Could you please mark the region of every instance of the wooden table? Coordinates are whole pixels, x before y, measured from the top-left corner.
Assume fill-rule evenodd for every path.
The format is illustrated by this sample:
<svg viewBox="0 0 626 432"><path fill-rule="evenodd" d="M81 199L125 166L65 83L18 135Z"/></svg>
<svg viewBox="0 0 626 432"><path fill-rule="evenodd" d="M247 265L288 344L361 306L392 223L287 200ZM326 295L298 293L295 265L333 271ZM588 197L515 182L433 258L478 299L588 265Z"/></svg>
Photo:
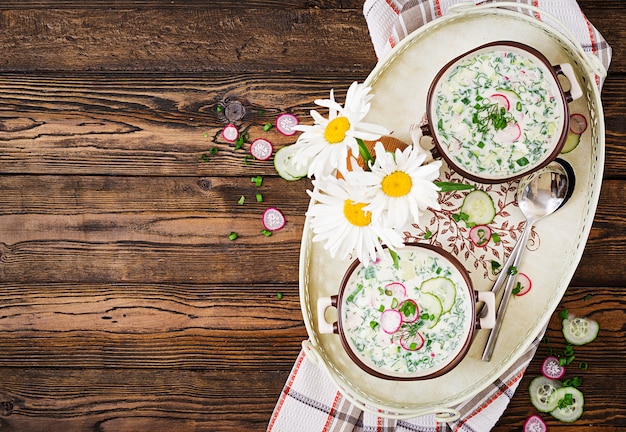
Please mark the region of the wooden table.
<svg viewBox="0 0 626 432"><path fill-rule="evenodd" d="M271 162L247 161L247 142L241 150L219 137L227 114L237 118L243 106L246 115L238 121L250 140L262 136L272 140L278 149L294 140L262 128L286 110L307 119L315 98L325 98L332 87L342 99L351 81L363 81L377 62L358 0L191 1L149 0L89 1L5 0L0 6L0 279L0 429L10 431L263 431L306 334L298 296L298 260L309 181L286 182L277 176ZM582 9L614 48L614 58L603 94L607 130L605 177L596 218L581 263L560 306L598 320L603 328L596 342L575 351L590 367L584 372L585 414L573 427L550 421L551 431L617 431L626 428L626 329L625 322L626 184L625 59L626 35L626 3L619 0L579 0ZM495 431L518 429L533 410L526 390L531 377L537 375L546 349L542 347ZM268 238L261 233L261 213L268 206L280 207L288 219L286 227ZM559 322L554 317L547 335L559 341ZM264 178L260 187L250 181L255 175Z"/></svg>

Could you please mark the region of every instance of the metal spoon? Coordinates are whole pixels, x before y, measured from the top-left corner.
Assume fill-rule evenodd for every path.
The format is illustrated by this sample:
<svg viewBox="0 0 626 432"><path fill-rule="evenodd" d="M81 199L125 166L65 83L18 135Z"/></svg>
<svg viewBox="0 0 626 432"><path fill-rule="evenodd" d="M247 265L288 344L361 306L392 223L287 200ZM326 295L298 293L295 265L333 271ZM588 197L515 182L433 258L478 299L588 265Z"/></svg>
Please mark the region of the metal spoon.
<svg viewBox="0 0 626 432"><path fill-rule="evenodd" d="M482 361L490 361L501 327L504 315L513 290L515 278L510 269L517 269L533 225L539 220L555 212L571 194L570 181L568 171L561 163L555 161L540 170L521 180L518 186L517 197L518 205L527 220L522 234L494 285L493 291L497 293L505 279L506 283L505 290L496 314L496 323L491 331L482 357Z"/></svg>

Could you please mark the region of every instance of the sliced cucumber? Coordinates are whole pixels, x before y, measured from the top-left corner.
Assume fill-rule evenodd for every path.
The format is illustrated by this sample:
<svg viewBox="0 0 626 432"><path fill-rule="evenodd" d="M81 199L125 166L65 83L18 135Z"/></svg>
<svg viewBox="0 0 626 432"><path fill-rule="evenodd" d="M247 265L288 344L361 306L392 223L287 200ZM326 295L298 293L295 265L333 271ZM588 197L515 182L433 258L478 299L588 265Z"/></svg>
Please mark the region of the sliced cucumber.
<svg viewBox="0 0 626 432"><path fill-rule="evenodd" d="M565 154L570 152L576 148L580 142L581 136L582 135L571 133L573 132L569 132L566 139L563 149L561 150L561 154Z"/></svg>
<svg viewBox="0 0 626 432"><path fill-rule="evenodd" d="M560 381L547 378L543 376L538 377L533 379L529 386L529 393L531 402L535 408L541 412L552 412L558 405L558 400L555 395L557 390L563 386Z"/></svg>
<svg viewBox="0 0 626 432"><path fill-rule="evenodd" d="M274 166L279 175L285 180L292 181L298 180L306 176L308 171L308 165L303 165L299 167L293 160L297 148L292 145L279 149L274 155Z"/></svg>
<svg viewBox="0 0 626 432"><path fill-rule="evenodd" d="M496 214L496 209L492 198L485 192L481 190L473 190L465 197L460 211L466 215L467 215L467 222L477 225L487 225L492 222Z"/></svg>
<svg viewBox="0 0 626 432"><path fill-rule="evenodd" d="M563 387L556 390L554 397L557 402L557 407L549 413L553 416L553 417L562 422L566 422L570 423L579 419L583 412L584 404L584 400L583 393L575 387ZM559 407L559 402L565 401L565 400L569 401L561 407Z"/></svg>
<svg viewBox="0 0 626 432"><path fill-rule="evenodd" d="M442 313L450 312L456 300L456 286L451 280L445 277L434 277L423 282L420 289L422 293L434 294L440 302L442 307Z"/></svg>
<svg viewBox="0 0 626 432"><path fill-rule="evenodd" d="M562 321L562 328L563 334L567 342L573 345L583 345L592 341L597 337L599 330L599 324L593 320L585 318L579 318L574 316L570 316Z"/></svg>
<svg viewBox="0 0 626 432"><path fill-rule="evenodd" d="M438 297L434 295L427 293L422 293L419 302L420 314L423 318L427 314L429 318L424 318L425 323L428 328L431 329L436 326L443 312L443 308L441 303Z"/></svg>

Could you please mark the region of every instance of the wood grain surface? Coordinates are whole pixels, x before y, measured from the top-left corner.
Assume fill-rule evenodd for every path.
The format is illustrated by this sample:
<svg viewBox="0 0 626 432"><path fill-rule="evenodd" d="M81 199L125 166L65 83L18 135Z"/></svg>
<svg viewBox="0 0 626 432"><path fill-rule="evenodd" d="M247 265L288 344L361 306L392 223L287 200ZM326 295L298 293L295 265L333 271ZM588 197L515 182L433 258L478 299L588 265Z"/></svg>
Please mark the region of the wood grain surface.
<svg viewBox="0 0 626 432"><path fill-rule="evenodd" d="M314 0L199 1L7 0L0 4L0 371L0 431L263 431L306 335L298 294L298 260L310 181L286 182L278 177L271 163L254 161L221 137L226 108L245 108L237 123L251 138L266 136L279 148L295 141L263 126L285 110L305 118L317 98L325 98L333 87L341 100L351 81L363 81L377 62L362 11L362 1ZM559 308L597 319L602 327L598 340L575 351L590 367L580 373L584 381L585 415L572 426L549 420L550 431L626 431L626 263L626 144L626 1L579 0L579 5L613 48L614 57L602 95L606 125L606 164L598 209L583 257ZM553 316L547 335L514 397L494 432L520 430L526 417L534 411L526 388L550 349L563 349L559 319ZM287 226L270 237L262 235L261 213L268 206L280 207L287 219ZM260 187L250 180L257 175L264 178ZM240 234L236 242L227 238L232 231Z"/></svg>

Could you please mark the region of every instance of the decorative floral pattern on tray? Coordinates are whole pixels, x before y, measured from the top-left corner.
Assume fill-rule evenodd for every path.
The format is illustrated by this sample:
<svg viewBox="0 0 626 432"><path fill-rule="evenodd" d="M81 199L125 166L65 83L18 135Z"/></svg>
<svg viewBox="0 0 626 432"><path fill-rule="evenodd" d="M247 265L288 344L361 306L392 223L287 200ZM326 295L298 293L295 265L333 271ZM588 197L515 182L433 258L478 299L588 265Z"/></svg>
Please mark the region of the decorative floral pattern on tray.
<svg viewBox="0 0 626 432"><path fill-rule="evenodd" d="M477 245L470 237L471 228L459 216L463 201L470 191L453 191L440 193L439 202L442 210L431 211L430 218L424 216L423 221L428 223L421 226L414 224L404 232L404 242L421 242L440 247L452 253L465 263L466 268L473 272L480 271L485 279L495 279L505 261L514 247L526 222L517 207L516 195L518 181L496 184L481 184L468 181L454 172L444 171L441 181L471 184L489 195L493 202L496 213L492 222L486 226L491 230L491 235L483 244ZM540 238L533 228L527 246L529 250L537 250L540 245Z"/></svg>

